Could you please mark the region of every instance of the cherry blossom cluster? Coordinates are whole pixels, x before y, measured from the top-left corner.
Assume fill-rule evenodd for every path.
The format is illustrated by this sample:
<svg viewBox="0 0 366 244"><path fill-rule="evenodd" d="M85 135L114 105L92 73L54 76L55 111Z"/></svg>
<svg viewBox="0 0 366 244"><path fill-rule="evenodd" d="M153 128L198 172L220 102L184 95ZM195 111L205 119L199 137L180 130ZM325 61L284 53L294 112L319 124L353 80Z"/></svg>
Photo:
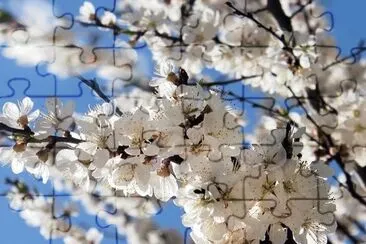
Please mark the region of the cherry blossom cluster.
<svg viewBox="0 0 366 244"><path fill-rule="evenodd" d="M103 234L99 232L96 228L90 228L86 231L75 224L71 225L70 217L78 212L76 210L73 206L66 206L62 211L58 217L54 211L54 204L51 198L44 197L35 192L32 192L27 185L20 181L12 181L8 180L8 183L12 185L11 188L7 194L10 208L19 211L20 215L29 226L39 228L42 236L47 239L54 238L64 238L64 243L69 244L83 243L87 244L92 243L99 244L103 238Z"/></svg>
<svg viewBox="0 0 366 244"><path fill-rule="evenodd" d="M79 10L79 15L70 20L53 16L51 7L43 3L41 13L34 15L36 5L33 3L22 6L19 19L2 10L0 42L4 45L3 55L17 60L21 65L36 65L47 62L49 71L62 77L77 76L87 71L96 69L98 76L113 81L120 80L142 85L134 79L140 79L139 72L135 71L136 63L143 58L136 50L146 46L152 54L153 59L157 62L167 58L177 66L183 67L191 76L201 76L201 72L207 68L214 69L234 80L260 88L264 92L280 94L284 96L292 95L287 88L289 85L297 96L308 95L305 88L314 89L318 84L323 96L334 96L334 90L349 90L343 84L345 80L364 80L364 63L356 63L350 66L342 64L339 50L329 33L332 24L327 21L327 15L319 4L315 1L274 0L273 2L248 0L242 1L147 1L119 1L113 13L105 8L94 6L90 1L85 1ZM110 48L100 48L91 41L80 42L81 38L76 28L73 32L69 26L83 28L96 28L103 35L107 33L115 36L115 41ZM357 59L363 49L361 45L344 60L351 62Z"/></svg>
<svg viewBox="0 0 366 244"><path fill-rule="evenodd" d="M285 96L293 95L286 87L290 87L296 96L309 96L307 91L312 90L318 85L323 97L333 97L338 95L334 91L342 93L353 88L348 85L354 79L363 90L364 62L347 65L341 62L339 49L329 33L332 23L327 22L327 15L319 4L315 1L274 0L273 2L248 0L242 1L148 1L118 1L114 12L95 6L90 1L85 1L79 10L79 14L72 21L62 18L55 18L52 14L51 6L41 6L46 10L35 16L35 4L29 4L22 7L22 14L17 18L2 10L4 17L1 23L1 42L7 47L3 49L3 56L16 59L19 64L28 65L36 65L47 62L49 71L62 77L77 76L87 71L95 69L98 76L112 81L112 86L129 82L146 89L146 84L141 84L140 79L146 80L136 69L136 64L145 58L135 51L146 46L157 63L166 58L176 65L184 68L192 77L201 78L201 72L208 68L216 70L225 75L235 82L243 82L270 94L279 94ZM62 27L68 29L70 26L84 28L96 28L102 36L106 33L115 35L115 41L110 48L100 48L91 42L81 42L77 31L61 31ZM363 50L361 45L343 61L354 62Z"/></svg>
<svg viewBox="0 0 366 244"><path fill-rule="evenodd" d="M98 76L110 80L119 80L130 82L139 77L139 73L135 72L136 64L142 57L134 50L147 46L156 62L169 58L176 66L181 66L191 75L199 76L204 69L208 68L216 70L232 79L260 88L265 92L280 94L286 96L290 94L286 86L290 86L299 96L307 87L314 88L316 82L311 78L315 76L331 91L333 87L339 88L340 77L345 76L349 73L355 74L357 68L350 69L346 66L337 65L335 69L330 69L334 60L338 58L339 54L334 41L328 32L331 23L327 23L325 13L316 1L273 0L273 2L249 0L241 1L150 1L118 1L114 12L95 6L90 1L85 1L79 10L80 15L71 20L64 18L55 18L52 14L51 6L41 6L46 10L34 16L36 5L32 3L22 7L22 13L18 19L4 11L2 14L7 16L1 23L1 42L7 47L3 49L3 56L15 59L22 65L36 65L47 62L49 71L62 77L79 75L87 71L96 69ZM115 36L115 41L110 48L99 48L92 42L79 42L81 38L77 30L69 30L70 26L84 28L96 28L103 35L107 33ZM361 71L357 76L361 76L365 73Z"/></svg>
<svg viewBox="0 0 366 244"><path fill-rule="evenodd" d="M18 16L14 16L9 12L5 10L1 10L0 12L3 17L0 21L0 44L6 48L2 48L2 55L8 58L15 59L19 65L34 66L41 64L39 63L47 64L47 71L57 75L62 78L78 75L91 70L97 70L98 76L108 79L113 79L118 78L125 81L131 81L133 74L133 68L137 60L137 52L121 39L117 39L113 45L114 50L110 49L98 49L90 41L85 41L92 37L88 34L84 37L77 31L65 31L71 29L70 25L73 25L73 19L61 18L53 16L53 7L45 1L37 0L36 2L32 1L25 1L25 3L17 7ZM84 41L80 41L83 37Z"/></svg>
<svg viewBox="0 0 366 244"><path fill-rule="evenodd" d="M53 198L44 196L35 191L31 191L29 186L22 182L17 180L13 181L8 179L7 182L11 187L7 194L10 208L20 213L20 215L29 226L39 228L42 236L46 239L62 238L65 244L99 244L105 238L115 239L115 234L110 232L102 233L96 228L92 227L85 230L74 221L78 214L78 210L75 205L69 204L61 208L55 203ZM119 206L125 205L129 209L124 211L118 206L118 214L108 214L101 205L105 207L108 201L102 201L103 196L95 197L85 193L83 194L75 195L84 205L89 213L97 215L99 219L104 219L108 224L115 225L119 234L124 235L129 243L147 243L145 244L172 243L181 242L181 237L173 230L168 230L158 229L158 226L149 219L143 218L134 218L134 210L141 208L134 199L127 199L119 198Z"/></svg>
<svg viewBox="0 0 366 244"><path fill-rule="evenodd" d="M287 90L282 88L285 83L290 85L298 84L299 89L308 86L307 78L314 70L319 53L316 50L316 44L323 45L330 43L322 28L326 28L326 22L321 18L315 18L310 25L316 26L320 32L308 34L304 25L304 17L297 13L298 9L303 9L307 13L314 15L319 15L323 12L316 3L306 2L297 4L293 1L275 1L283 7L282 17L286 17L288 22L294 22L284 31L278 27L275 18L270 18L271 6L267 6L266 1L235 1L231 2L219 1L171 1L167 2L157 1L124 1L119 4L118 11L124 14L118 15L107 11L99 18L96 7L90 2L86 1L80 9L80 21L86 25L94 25L115 30L119 33L127 33L131 36L129 43L136 46L141 42L146 42L153 55L153 59L157 61L167 58L173 61L175 65L183 67L190 74L199 75L204 68L211 68L236 79L242 80L255 87L261 87L264 91L288 94ZM266 26L271 26L267 30Z"/></svg>
<svg viewBox="0 0 366 244"><path fill-rule="evenodd" d="M191 84L184 69L176 69L171 62L160 62L151 84L157 91L155 103L145 107L133 107L128 111L120 111L116 102L105 103L91 107L87 114L75 116L72 104L53 99L47 101L48 112L32 111L33 102L27 97L17 104L6 102L3 107L2 126L10 132L10 138L15 142L13 147L1 149L1 161L10 164L14 173L20 173L25 169L46 183L53 170L79 188L89 191L95 182L104 191L120 191L125 197L140 198L155 198L164 202L174 198L177 205L184 208L183 224L192 229L191 236L196 243L235 243L245 241L259 241L268 238L276 243L283 243L287 238L287 231L291 231L294 239L300 243L326 242L326 234L333 231L336 222L333 217L334 205L328 196L329 188L325 181L333 172L322 162L303 161L300 156L303 144L299 141L305 129L295 130L289 123L285 129L272 130L250 148L245 148L242 130L245 122L239 112L227 106L216 92L203 89L198 83ZM124 218L116 218L117 223Z"/></svg>
<svg viewBox="0 0 366 244"><path fill-rule="evenodd" d="M328 236L333 243L342 243L348 240L348 236L359 236L354 241L364 242L365 238L363 234L362 225L362 223L365 217L365 208L353 197L351 195L347 190L341 189L337 187L333 187L332 191L335 198L335 203L337 206L337 210L335 211L335 215L339 220L337 226L344 231L339 231ZM366 194L363 187L356 190L358 191L360 195L365 196ZM344 175L339 176L341 183L345 184L345 179Z"/></svg>
<svg viewBox="0 0 366 244"><path fill-rule="evenodd" d="M297 243L326 243L326 234L335 230L335 219L333 213L335 206L329 199L329 189L324 180L332 174L332 170L321 162L309 163L298 158L301 151L301 144L297 142L303 131L291 132L281 129L277 129L270 135L262 136L260 144L256 144L250 149L243 150L238 158L232 160L241 162L240 166L231 171L226 168L225 178L220 175L216 175L201 188L197 190L197 184L187 184L179 193L175 202L180 206L184 207L186 213L183 217L183 223L193 229L192 238L197 243L242 243L246 241L252 241L256 242L269 240L273 243L285 243L288 237L288 231L291 231L294 239ZM198 223L197 219L203 221ZM225 172L224 168L220 171ZM279 141L283 143L275 143Z"/></svg>
<svg viewBox="0 0 366 244"><path fill-rule="evenodd" d="M159 62L163 59L169 59L177 66L181 66L191 75L199 76L204 69L213 69L233 79L251 85L271 94L276 93L287 97L291 94L285 86L290 86L297 95L303 95L306 87L314 89L316 83L320 83L326 91L332 92L340 87L339 82L345 79L350 79L349 74L359 79L365 74L362 70L363 64L355 64L352 68L342 65L334 65L338 60L340 54L334 40L328 33L334 23L328 23L326 13L316 1L296 1L290 0L258 1L253 0L237 1L142 1L121 1L114 13L106 11L101 16L98 9L91 2L85 1L81 7L79 19L81 23L87 26L98 26L120 34L128 35L130 46L147 45L155 61ZM356 59L360 49L349 57ZM318 82L313 78L317 76Z"/></svg>

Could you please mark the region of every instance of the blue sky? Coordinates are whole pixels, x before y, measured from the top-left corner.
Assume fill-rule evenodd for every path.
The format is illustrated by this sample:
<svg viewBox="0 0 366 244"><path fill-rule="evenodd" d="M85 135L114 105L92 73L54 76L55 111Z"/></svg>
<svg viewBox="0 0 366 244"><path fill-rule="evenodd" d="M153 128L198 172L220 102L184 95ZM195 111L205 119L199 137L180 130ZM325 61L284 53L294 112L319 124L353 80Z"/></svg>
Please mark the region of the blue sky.
<svg viewBox="0 0 366 244"><path fill-rule="evenodd" d="M57 86L57 93L66 99L71 99L75 101L77 105L77 111L83 112L87 108L87 104L97 102L94 96L87 87L79 86L77 79L70 79L60 80L51 74L47 73L44 65L40 65L37 69L34 67L20 67L13 61L0 56L0 68L1 72L0 81L0 108L7 101L15 101L22 98L26 95L34 97L37 107L43 108L44 95L53 95ZM345 1L335 0L331 1L327 0L322 0L327 10L333 13L335 26L331 33L336 37L337 43L342 49L343 54L349 53L350 48L354 47L359 41L366 36L366 30L364 26L366 19L365 11L366 7L366 1L362 0ZM0 242L5 244L10 243L14 244L29 243L49 243L39 233L38 229L27 226L15 211L9 210L6 198L0 197ZM180 216L183 212L175 207L171 203L155 218L162 227L179 229L183 234L184 228L180 223ZM78 7L82 4L83 0L55 0L55 4L59 12L56 14L68 13L76 15L78 12ZM52 192L52 187L35 181L32 177L25 173L18 176L31 185L35 185L39 188L41 192ZM0 192L4 192L6 188L3 184L5 177L12 176L10 168L0 168ZM79 221L97 227L95 220L95 216L88 216L84 214ZM97 6L103 5L108 8L113 8L113 0L100 0L98 1L91 1ZM0 0L0 4L7 6L10 1ZM104 243L116 243L113 239L105 239ZM105 230L113 233L113 225ZM257 95L250 90L246 91L248 95ZM87 73L86 77L93 77L93 73ZM21 1L13 0L12 4ZM63 243L59 241L53 241L53 243ZM254 115L249 111L250 115Z"/></svg>

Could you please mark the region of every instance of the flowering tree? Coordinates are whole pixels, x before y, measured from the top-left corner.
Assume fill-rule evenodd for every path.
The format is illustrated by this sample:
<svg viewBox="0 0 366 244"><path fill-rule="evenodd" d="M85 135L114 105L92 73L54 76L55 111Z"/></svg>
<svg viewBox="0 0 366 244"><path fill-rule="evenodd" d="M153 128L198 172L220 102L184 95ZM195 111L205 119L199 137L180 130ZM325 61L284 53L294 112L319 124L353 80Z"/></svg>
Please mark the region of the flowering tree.
<svg viewBox="0 0 366 244"><path fill-rule="evenodd" d="M326 20L327 14L317 2L309 0L248 0L244 1L164 0L119 1L112 9L97 7L86 1L80 8L80 15L72 19L72 23L46 10L35 17L32 11L26 11L18 17L5 10L0 11L1 41L5 46L3 55L23 65L36 65L47 62L48 71L61 77L74 77L94 91L103 101L83 114L75 113L74 104L54 97L45 100L47 111L35 109L31 98L27 97L17 103L5 102L0 119L0 129L8 146L0 148L0 161L16 174L26 171L46 183L51 180L55 186L54 191L69 192L75 201L82 202L88 212L116 226L118 234L125 235L129 243L178 243L189 240L172 231L159 229L149 218L169 201L184 209L182 224L191 229L190 237L194 243L336 243L347 240L355 243L366 242L365 215L365 136L364 63L359 57L365 49L361 44L353 49L350 56L340 57L339 51L329 33L330 23ZM54 203L55 194L49 198L32 189L18 179L7 179L9 204L14 209L22 210L19 215L30 225L38 227L45 239L63 238L65 243L100 243L104 236L95 228L85 228L70 223L70 217L78 213L71 204L58 210ZM96 48L93 41L80 43L79 31L67 31L74 25L102 36L108 33L113 35L112 48ZM139 68L141 48L149 50L156 65L154 78L146 78ZM237 92L247 87L257 88L263 95L262 102ZM250 114L236 106L237 102L249 105L260 115L257 120L250 119ZM111 97L105 94L101 84L120 90ZM100 214L95 211L101 207L111 208L114 214ZM213 80L214 72L224 76L225 80ZM91 80L83 75L88 71L96 71Z"/></svg>

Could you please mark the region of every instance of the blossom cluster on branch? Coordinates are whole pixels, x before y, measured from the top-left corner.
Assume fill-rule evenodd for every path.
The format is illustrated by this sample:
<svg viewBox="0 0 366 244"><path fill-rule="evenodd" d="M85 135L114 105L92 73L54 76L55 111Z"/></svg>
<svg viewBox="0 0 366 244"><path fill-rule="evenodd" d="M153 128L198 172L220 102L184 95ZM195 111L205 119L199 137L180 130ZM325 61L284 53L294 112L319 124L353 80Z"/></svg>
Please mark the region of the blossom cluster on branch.
<svg viewBox="0 0 366 244"><path fill-rule="evenodd" d="M104 234L90 224L80 223L73 221L79 214L76 204L71 204L61 207L56 203L54 198L48 197L40 194L21 181L7 179L6 181L11 187L7 194L9 201L9 207L19 213L22 219L29 225L40 229L40 233L45 239L63 238L65 244L98 244L102 242L103 238L113 239L117 238L114 233L109 231ZM141 210L143 205L147 210L149 203L143 204L139 203L140 199L129 199L116 195L119 199L119 205L117 214L110 214L105 210L106 204L112 199L102 200L104 196L94 196L84 193L77 196L78 200L82 202L90 214L94 214L108 223L115 225L119 233L123 233L126 239L132 243L144 243L148 244L169 243L181 242L181 237L173 230L166 230L158 229L157 225L149 219L141 218L142 214L135 214ZM150 209L157 209L151 204ZM96 226L100 228L104 228L101 224ZM138 227L140 231L136 231ZM140 218L135 217L140 216Z"/></svg>
<svg viewBox="0 0 366 244"><path fill-rule="evenodd" d="M32 111L33 103L27 96L18 105L10 102L4 103L2 120L16 144L12 148L1 148L1 161L10 163L15 174L20 173L24 169L46 182L52 170L57 171L65 178L88 191L92 182L97 182L100 187L123 192L124 196L153 197L165 202L172 198L177 205L184 208L183 224L192 229L191 236L196 243L231 243L266 240L266 232L274 243L283 243L287 238L287 231L291 231L294 239L302 243L325 242L327 233L335 227L334 206L329 197L329 188L324 180L333 173L324 163L302 161L300 155L303 146L299 141L305 129L295 130L290 124L284 129L275 130L262 138L260 144L247 148L243 147L242 128L244 122L240 114L225 104L217 93L205 90L198 84L188 84L188 76L184 69L175 70L170 62L162 62L157 70L158 76L150 83L158 90L156 107L139 107L116 115L116 103L104 103L91 108L87 115L74 117L72 103L64 104L54 99L48 101L49 113Z"/></svg>

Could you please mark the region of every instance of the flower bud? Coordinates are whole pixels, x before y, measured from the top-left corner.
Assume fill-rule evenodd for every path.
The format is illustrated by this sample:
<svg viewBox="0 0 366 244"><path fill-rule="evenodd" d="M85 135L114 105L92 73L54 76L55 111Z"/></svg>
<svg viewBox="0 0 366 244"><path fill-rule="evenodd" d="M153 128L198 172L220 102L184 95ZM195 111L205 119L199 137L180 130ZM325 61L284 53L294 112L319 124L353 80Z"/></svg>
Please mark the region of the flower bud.
<svg viewBox="0 0 366 244"><path fill-rule="evenodd" d="M45 149L41 149L41 150L36 153L36 154L38 157L40 161L45 162L48 160L48 156L49 156L48 154L49 150Z"/></svg>

